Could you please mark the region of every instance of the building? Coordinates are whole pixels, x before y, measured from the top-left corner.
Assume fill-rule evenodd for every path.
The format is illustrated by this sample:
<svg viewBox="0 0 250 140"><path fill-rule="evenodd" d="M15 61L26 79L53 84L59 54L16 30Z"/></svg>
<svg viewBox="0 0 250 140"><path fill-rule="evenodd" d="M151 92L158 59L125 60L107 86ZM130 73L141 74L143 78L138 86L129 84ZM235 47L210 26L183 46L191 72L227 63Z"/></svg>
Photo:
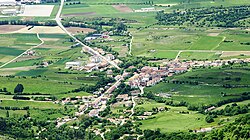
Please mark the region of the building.
<svg viewBox="0 0 250 140"><path fill-rule="evenodd" d="M38 4L42 2L42 0L18 0L22 3L21 4L34 3Z"/></svg>
<svg viewBox="0 0 250 140"><path fill-rule="evenodd" d="M65 70L66 69L72 69L70 68L75 69L76 69L80 68L81 64L81 62L66 62Z"/></svg>
<svg viewBox="0 0 250 140"><path fill-rule="evenodd" d="M91 63L98 63L102 61L102 59L98 56L91 56L90 59Z"/></svg>
<svg viewBox="0 0 250 140"><path fill-rule="evenodd" d="M4 15L15 15L19 12L15 9L5 9L0 12Z"/></svg>
<svg viewBox="0 0 250 140"><path fill-rule="evenodd" d="M111 54L107 54L105 57L109 60L114 60L115 58L115 56Z"/></svg>
<svg viewBox="0 0 250 140"><path fill-rule="evenodd" d="M0 6L15 6L17 4L16 0L0 0Z"/></svg>

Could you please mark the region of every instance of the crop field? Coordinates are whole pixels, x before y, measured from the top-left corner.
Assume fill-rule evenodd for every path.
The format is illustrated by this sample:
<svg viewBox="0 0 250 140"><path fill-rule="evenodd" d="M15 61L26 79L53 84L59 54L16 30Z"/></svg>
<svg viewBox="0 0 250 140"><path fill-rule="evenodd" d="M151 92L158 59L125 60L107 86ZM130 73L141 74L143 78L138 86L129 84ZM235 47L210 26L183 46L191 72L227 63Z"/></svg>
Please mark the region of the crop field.
<svg viewBox="0 0 250 140"><path fill-rule="evenodd" d="M243 68L223 68L221 69L215 68L213 69L201 69L193 70L184 74L171 77L167 78L168 82L164 82L160 83L155 86L151 87L145 89L145 91L151 91L154 93L167 93L172 94L172 99L175 101L185 101L191 104L197 105L202 104L206 105L216 103L222 100L233 98L238 95L240 95L244 92L248 92L250 87L244 87L244 85L249 85L250 81L249 80L249 72ZM227 84L236 85L240 86L236 88L225 88L222 86ZM185 84L178 84L171 82L176 80L181 81L185 81ZM196 82L201 83L197 85L187 84L191 82ZM221 94L222 92L227 94L228 96L222 96ZM241 78L236 81L239 77ZM231 97L230 95L235 95Z"/></svg>
<svg viewBox="0 0 250 140"><path fill-rule="evenodd" d="M134 37L133 45L132 49L132 53L137 56L142 56L162 58L168 58L173 59L177 55L178 51L184 51L180 55L179 59L216 59L220 58L221 51L236 51L235 54L239 51L245 51L250 51L249 45L243 44L241 43L248 42L247 40L250 36L249 32L238 30L240 29L222 31L215 36L211 36L211 33L206 33L206 30L202 32L202 29L200 32L199 30L195 31L192 29L184 30L176 28L151 27L140 31L132 30ZM245 52L241 52L242 55Z"/></svg>
<svg viewBox="0 0 250 140"><path fill-rule="evenodd" d="M2 64L9 61L10 60L22 53L27 49L40 43L40 40L38 40L36 35L34 34L0 34L0 63L2 63Z"/></svg>

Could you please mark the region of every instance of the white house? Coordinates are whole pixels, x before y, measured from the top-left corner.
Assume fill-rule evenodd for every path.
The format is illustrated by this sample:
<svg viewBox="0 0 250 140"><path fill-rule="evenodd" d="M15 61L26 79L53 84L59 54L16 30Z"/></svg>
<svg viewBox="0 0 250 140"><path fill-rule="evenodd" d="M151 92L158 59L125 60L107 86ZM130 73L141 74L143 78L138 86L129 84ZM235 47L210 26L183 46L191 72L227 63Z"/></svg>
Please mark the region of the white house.
<svg viewBox="0 0 250 140"><path fill-rule="evenodd" d="M81 66L81 62L66 62L65 70L66 69L70 69L68 68L77 69Z"/></svg>

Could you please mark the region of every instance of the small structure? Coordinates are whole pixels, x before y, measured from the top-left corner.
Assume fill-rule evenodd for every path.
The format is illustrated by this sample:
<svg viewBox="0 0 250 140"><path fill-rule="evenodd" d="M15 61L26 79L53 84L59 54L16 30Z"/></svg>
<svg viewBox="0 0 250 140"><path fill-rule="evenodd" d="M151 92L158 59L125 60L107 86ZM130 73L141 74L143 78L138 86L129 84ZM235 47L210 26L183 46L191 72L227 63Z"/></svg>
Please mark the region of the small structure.
<svg viewBox="0 0 250 140"><path fill-rule="evenodd" d="M114 60L115 58L115 56L111 54L107 54L105 57L109 60Z"/></svg>
<svg viewBox="0 0 250 140"><path fill-rule="evenodd" d="M66 62L65 70L66 69L72 69L70 68L74 69L78 69L81 65L81 62Z"/></svg>
<svg viewBox="0 0 250 140"><path fill-rule="evenodd" d="M0 12L4 15L16 15L18 13L16 9L5 9Z"/></svg>
<svg viewBox="0 0 250 140"><path fill-rule="evenodd" d="M1 0L0 2L0 6L15 6L17 4L16 0Z"/></svg>

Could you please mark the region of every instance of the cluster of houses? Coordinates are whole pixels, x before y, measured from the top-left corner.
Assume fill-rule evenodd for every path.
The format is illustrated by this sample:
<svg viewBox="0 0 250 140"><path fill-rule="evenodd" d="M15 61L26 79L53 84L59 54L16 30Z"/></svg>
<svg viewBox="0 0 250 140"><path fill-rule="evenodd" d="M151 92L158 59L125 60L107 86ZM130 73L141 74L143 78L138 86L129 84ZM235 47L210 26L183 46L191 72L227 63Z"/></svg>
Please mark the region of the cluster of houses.
<svg viewBox="0 0 250 140"><path fill-rule="evenodd" d="M99 39L107 39L111 36L107 35L109 34L109 32L105 32L101 34L93 34L90 36L89 36L84 39L85 41L89 41Z"/></svg>
<svg viewBox="0 0 250 140"><path fill-rule="evenodd" d="M94 55L90 57L88 62L84 66L83 63L81 61L67 62L66 63L65 69L69 69L78 70L82 71L83 70L87 72L91 72L95 70L99 70L102 71L108 68L109 64L108 62L99 56L95 55ZM104 55L105 58L111 61L112 61L117 64L121 63L121 61L115 58L115 56L113 54L107 53L102 49L98 48L95 48L93 49L102 55ZM83 51L86 51L84 48L83 49Z"/></svg>
<svg viewBox="0 0 250 140"><path fill-rule="evenodd" d="M162 77L167 77L177 74L183 73L187 71L191 68L198 67L217 67L225 65L229 65L231 63L237 63L250 62L250 59L233 59L229 60L224 60L204 61L188 61L182 62L178 60L171 61L165 62L165 67L152 67L146 66L139 70L139 73L134 73L134 76L129 79L129 85L133 88L149 86L152 86L156 84L162 80Z"/></svg>
<svg viewBox="0 0 250 140"><path fill-rule="evenodd" d="M171 76L175 73L180 73L184 72L188 70L188 67L184 67L184 66L177 64L179 65L175 65L175 67L170 67L172 68L166 67L152 67L146 66L142 68L139 72L140 73L134 73L134 76L129 79L129 84L132 88L136 88L142 86L142 87L147 86L152 86L156 84L162 80L162 77Z"/></svg>

